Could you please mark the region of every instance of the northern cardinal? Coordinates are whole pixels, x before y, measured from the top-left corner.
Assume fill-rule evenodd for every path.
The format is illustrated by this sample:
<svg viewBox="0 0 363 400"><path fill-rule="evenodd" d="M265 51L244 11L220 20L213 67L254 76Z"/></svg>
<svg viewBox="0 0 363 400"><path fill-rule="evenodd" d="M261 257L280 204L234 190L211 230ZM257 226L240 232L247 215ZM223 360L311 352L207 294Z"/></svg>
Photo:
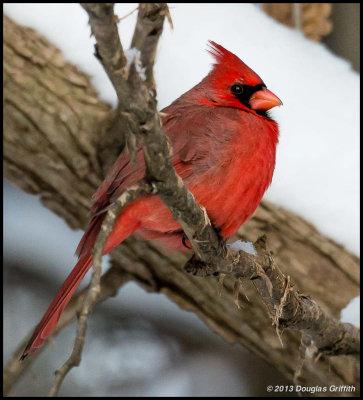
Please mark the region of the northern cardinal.
<svg viewBox="0 0 363 400"><path fill-rule="evenodd" d="M260 77L236 56L211 40L209 52L216 59L212 69L202 81L161 111L162 125L172 144L173 152L172 161L177 172L200 205L205 207L212 223L224 239L228 239L253 214L272 179L275 163L275 155L278 138L278 124L267 115L268 110L283 103L268 89ZM22 359L41 346L56 325L62 313L82 279L92 264L92 248L108 208L122 193L129 186L134 184L144 176L145 168L141 147L136 154L137 168L133 169L127 154L121 153L94 196L90 222L77 248L78 262L62 286L35 330L23 353ZM180 225L173 219L171 213L157 195L146 195L127 205L117 219L114 229L106 243L104 254L109 252L135 232L142 238L155 240L171 249L185 250L183 232Z"/></svg>

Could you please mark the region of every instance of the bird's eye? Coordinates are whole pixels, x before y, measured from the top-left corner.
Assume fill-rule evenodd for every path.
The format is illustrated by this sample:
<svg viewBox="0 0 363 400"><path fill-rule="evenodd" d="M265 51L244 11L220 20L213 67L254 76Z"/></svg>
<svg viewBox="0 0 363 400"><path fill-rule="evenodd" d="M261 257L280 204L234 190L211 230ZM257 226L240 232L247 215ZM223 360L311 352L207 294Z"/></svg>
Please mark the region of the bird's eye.
<svg viewBox="0 0 363 400"><path fill-rule="evenodd" d="M231 88L231 92L236 95L238 95L242 93L243 92L243 88L242 85L238 84L234 84Z"/></svg>

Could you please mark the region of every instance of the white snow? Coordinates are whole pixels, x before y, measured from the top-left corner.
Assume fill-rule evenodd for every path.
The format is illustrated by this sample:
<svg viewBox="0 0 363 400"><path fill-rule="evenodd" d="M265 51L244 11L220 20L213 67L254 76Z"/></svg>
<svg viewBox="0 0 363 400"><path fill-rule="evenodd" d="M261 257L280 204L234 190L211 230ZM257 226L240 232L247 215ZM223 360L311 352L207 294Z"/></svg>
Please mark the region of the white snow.
<svg viewBox="0 0 363 400"><path fill-rule="evenodd" d="M141 58L140 60L141 55L140 51L138 49L134 48L124 49L124 53L127 60L127 65L126 63L125 69L128 71L132 63L136 64L135 65L136 70L139 74L141 79L144 80L146 79L145 72L145 68L142 67Z"/></svg>
<svg viewBox="0 0 363 400"><path fill-rule="evenodd" d="M209 70L212 60L206 51L207 39L213 39L240 57L262 77L269 88L282 99L284 105L271 113L280 125L280 143L278 147L276 169L272 185L265 197L303 216L316 225L319 230L345 246L355 254L359 253L359 74L353 71L349 63L333 54L322 45L307 40L298 32L277 23L252 4L178 4L170 4L170 10L174 25L173 32L166 21L156 57L155 72L160 108L164 107L203 78ZM104 71L93 55L94 38L90 38L90 30L86 13L78 4L8 4L3 5L5 13L18 22L37 29L62 50L67 58L89 74L102 99L111 103L116 104L116 95ZM119 30L124 48L129 48L137 12L119 22ZM136 7L132 4L116 4L116 13L121 18Z"/></svg>
<svg viewBox="0 0 363 400"><path fill-rule="evenodd" d="M353 324L357 326L360 326L360 296L356 296L358 297L353 298L350 302L341 312L341 322L348 322Z"/></svg>
<svg viewBox="0 0 363 400"><path fill-rule="evenodd" d="M258 254L257 253L253 243L239 240L238 240L234 242L230 244L229 243L230 248L231 248L236 251L240 251L241 250L247 253L254 255Z"/></svg>

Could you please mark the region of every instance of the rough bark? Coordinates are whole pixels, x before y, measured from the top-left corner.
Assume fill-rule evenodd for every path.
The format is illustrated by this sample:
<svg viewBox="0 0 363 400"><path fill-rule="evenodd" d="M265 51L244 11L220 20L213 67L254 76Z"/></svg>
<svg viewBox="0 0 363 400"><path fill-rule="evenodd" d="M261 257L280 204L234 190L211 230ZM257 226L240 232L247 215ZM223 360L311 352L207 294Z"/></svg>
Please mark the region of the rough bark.
<svg viewBox="0 0 363 400"><path fill-rule="evenodd" d="M29 193L40 195L44 205L66 220L72 229L85 229L91 196L102 178L105 164L115 159L115 147L121 148L120 132L115 128L114 112L99 100L87 77L65 61L59 51L32 30L20 27L4 17L4 168L5 178ZM233 304L233 279L226 278L223 296L218 298L218 283L216 277L200 278L186 274L182 269L187 256L177 253L171 254L149 242L142 242L130 238L113 253L113 260L136 281L150 290L163 292L183 308L196 313L217 333L232 343L240 343L275 366L291 380L298 365L300 336L296 332L286 331L282 337L284 344L282 348L264 306L249 281L242 288L251 300L239 311ZM289 275L301 291L310 295L329 314L339 318L339 313L359 292L359 260L337 244L320 234L313 226L297 216L268 202L263 202L252 219L241 228L237 235L253 242L261 233L267 233L269 248L273 250L276 261L285 268L283 272ZM306 360L298 382L310 385L349 384L359 385L358 363L351 356L321 357L317 363Z"/></svg>

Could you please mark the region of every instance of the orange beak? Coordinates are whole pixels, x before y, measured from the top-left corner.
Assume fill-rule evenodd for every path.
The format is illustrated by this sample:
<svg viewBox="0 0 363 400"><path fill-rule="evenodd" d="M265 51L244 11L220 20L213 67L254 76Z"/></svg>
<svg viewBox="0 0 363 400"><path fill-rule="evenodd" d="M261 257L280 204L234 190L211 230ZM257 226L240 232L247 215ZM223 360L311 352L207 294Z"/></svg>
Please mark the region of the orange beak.
<svg viewBox="0 0 363 400"><path fill-rule="evenodd" d="M270 91L268 89L264 88L264 89L258 91L253 94L249 102L250 106L253 110L261 110L266 111L276 106L279 106L283 104L279 98Z"/></svg>

